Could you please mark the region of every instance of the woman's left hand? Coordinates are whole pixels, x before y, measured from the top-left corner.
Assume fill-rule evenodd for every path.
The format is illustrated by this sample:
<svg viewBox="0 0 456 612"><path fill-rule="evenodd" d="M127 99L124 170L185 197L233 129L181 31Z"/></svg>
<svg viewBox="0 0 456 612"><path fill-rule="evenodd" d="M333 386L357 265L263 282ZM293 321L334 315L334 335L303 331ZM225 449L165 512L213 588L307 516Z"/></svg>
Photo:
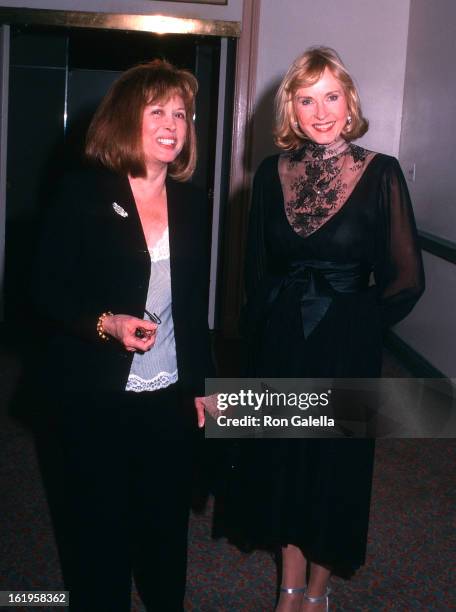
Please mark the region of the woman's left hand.
<svg viewBox="0 0 456 612"><path fill-rule="evenodd" d="M197 413L198 427L200 428L204 427L205 423L205 411L214 419L218 416L220 412L217 406L217 394L212 394L214 395L203 397L195 397L194 402L195 408Z"/></svg>
<svg viewBox="0 0 456 612"><path fill-rule="evenodd" d="M103 330L122 344L127 351L131 352L138 351L145 352L151 349L155 342L158 325L156 323L125 314L116 314L107 316L103 320ZM136 333L138 329L142 330L143 335L139 337Z"/></svg>

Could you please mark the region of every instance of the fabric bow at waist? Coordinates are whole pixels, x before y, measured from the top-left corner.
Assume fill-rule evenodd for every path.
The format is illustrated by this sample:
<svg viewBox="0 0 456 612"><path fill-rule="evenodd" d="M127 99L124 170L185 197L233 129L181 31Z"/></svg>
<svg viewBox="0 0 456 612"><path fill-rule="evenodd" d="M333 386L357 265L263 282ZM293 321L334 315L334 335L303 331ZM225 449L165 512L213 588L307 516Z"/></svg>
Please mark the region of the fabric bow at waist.
<svg viewBox="0 0 456 612"><path fill-rule="evenodd" d="M334 298L337 293L356 293L367 287L368 277L357 262L344 264L314 260L293 261L287 274L279 279L271 288L268 297L268 309L272 307L274 303L284 291L298 286L300 294L300 305L303 331L305 339L310 335L325 316Z"/></svg>

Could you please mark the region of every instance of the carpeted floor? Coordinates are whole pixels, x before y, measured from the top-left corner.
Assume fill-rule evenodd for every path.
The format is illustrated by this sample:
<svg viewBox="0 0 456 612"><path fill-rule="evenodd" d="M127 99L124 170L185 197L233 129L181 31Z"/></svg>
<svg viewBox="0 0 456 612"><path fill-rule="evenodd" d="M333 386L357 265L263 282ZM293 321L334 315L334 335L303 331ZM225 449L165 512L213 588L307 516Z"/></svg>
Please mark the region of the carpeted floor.
<svg viewBox="0 0 456 612"><path fill-rule="evenodd" d="M349 611L374 611L447 610L456 609L455 576L455 521L456 493L455 489L456 445L454 440L381 440L377 446L367 563L351 581L333 579L332 610ZM3 352L0 356L0 487L1 494L0 523L0 590L57 590L63 588L48 509L38 468L32 435L8 415L8 403L18 379L19 365L13 355ZM275 591L275 566L271 556L266 552L242 553L222 539L215 541L211 538L211 499L202 512L192 514L190 530L190 548L186 610L205 612L273 611ZM401 374L400 365L389 355L385 371L388 375ZM139 612L143 609L134 595L133 612Z"/></svg>

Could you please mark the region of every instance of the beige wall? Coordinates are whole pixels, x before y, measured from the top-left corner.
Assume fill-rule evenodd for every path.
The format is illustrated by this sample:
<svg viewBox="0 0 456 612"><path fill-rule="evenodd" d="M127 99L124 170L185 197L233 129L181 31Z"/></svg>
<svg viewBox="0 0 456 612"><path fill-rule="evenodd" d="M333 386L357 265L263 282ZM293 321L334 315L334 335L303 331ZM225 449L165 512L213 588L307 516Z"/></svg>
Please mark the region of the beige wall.
<svg viewBox="0 0 456 612"><path fill-rule="evenodd" d="M408 180L419 228L456 242L456 214L454 156L454 145L456 130L455 102L456 98L455 40L456 4L453 0L412 0L411 6L404 99L403 122L400 149L400 161L405 169L416 163L416 174L415 183ZM413 313L398 328L401 337L447 376L456 377L456 269L455 265L427 253L425 260L427 279L426 293Z"/></svg>
<svg viewBox="0 0 456 612"><path fill-rule="evenodd" d="M243 0L229 0L226 6L209 5L203 4L171 2L152 0L0 0L0 5L4 7L25 7L37 9L41 8L59 10L97 11L105 12L141 14L156 13L169 14L177 16L207 19L215 19L231 21L241 21L242 14Z"/></svg>
<svg viewBox="0 0 456 612"><path fill-rule="evenodd" d="M409 185L416 209L419 225L425 230L456 242L456 210L454 180L454 170L456 123L456 70L454 62L456 51L456 2L452 0L412 0L409 37L400 157L402 163L408 167L416 163L416 178Z"/></svg>
<svg viewBox="0 0 456 612"><path fill-rule="evenodd" d="M333 47L338 51L357 81L365 114L370 119L371 127L367 135L359 142L375 150L398 155L399 146L410 0L318 0L314 1L294 0L262 0L257 81L257 110L255 119L254 166L273 149L270 131L274 93L281 78L292 61L307 47L313 45L324 45Z"/></svg>

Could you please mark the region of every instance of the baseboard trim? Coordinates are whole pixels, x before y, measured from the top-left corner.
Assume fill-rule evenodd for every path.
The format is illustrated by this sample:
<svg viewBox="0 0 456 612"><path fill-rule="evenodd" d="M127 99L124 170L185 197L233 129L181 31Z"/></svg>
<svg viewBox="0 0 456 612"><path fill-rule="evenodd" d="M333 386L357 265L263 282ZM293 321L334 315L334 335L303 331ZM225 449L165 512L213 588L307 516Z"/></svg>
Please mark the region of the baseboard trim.
<svg viewBox="0 0 456 612"><path fill-rule="evenodd" d="M411 372L415 376L421 378L449 378L436 368L396 334L395 332L389 331L385 339L385 347L393 353Z"/></svg>

